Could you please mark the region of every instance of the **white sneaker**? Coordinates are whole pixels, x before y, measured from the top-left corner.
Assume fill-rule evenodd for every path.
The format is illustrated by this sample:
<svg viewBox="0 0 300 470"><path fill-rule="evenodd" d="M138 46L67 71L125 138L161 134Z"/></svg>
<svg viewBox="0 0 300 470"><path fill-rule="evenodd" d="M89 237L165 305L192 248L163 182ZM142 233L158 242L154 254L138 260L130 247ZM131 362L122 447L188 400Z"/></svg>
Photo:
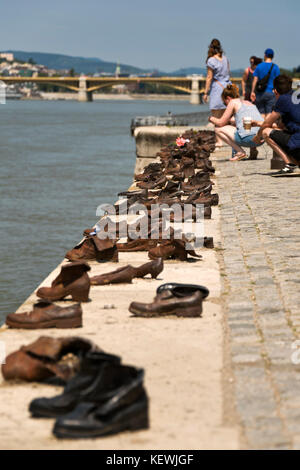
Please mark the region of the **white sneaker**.
<svg viewBox="0 0 300 470"><path fill-rule="evenodd" d="M270 176L274 177L278 177L287 175L292 174L293 174L297 167L296 165L291 165L287 164L284 168L275 173Z"/></svg>

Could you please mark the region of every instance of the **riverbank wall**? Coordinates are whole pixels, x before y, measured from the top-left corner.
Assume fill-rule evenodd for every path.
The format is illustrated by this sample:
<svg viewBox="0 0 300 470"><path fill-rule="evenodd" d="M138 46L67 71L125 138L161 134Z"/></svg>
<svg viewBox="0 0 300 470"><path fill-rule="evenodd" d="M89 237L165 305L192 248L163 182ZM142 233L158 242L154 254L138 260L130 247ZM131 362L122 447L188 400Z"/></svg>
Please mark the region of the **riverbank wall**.
<svg viewBox="0 0 300 470"><path fill-rule="evenodd" d="M184 95L170 94L129 94L97 93L93 93L93 100L96 101L116 100L129 101L137 100L144 101L142 100L151 101L178 101L189 102L190 98L188 94ZM52 101L61 100L72 100L77 101L78 99L77 93L41 92L40 94L43 100L48 100Z"/></svg>

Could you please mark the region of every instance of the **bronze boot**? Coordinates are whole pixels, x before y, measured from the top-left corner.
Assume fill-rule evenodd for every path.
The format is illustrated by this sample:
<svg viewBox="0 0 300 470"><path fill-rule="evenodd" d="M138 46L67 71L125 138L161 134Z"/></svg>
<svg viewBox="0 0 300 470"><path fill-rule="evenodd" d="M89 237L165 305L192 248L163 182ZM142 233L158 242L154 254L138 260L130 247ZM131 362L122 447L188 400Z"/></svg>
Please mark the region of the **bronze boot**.
<svg viewBox="0 0 300 470"><path fill-rule="evenodd" d="M64 308L57 306L50 302L44 301L40 301L34 305L31 312L9 314L6 319L6 323L10 328L29 329L34 329L49 328L53 327L58 328L74 328L82 326L82 310L80 304L76 304L69 307Z"/></svg>
<svg viewBox="0 0 300 470"><path fill-rule="evenodd" d="M87 302L89 297L90 281L87 271L90 271L90 266L86 263L78 261L61 266L61 272L52 283L51 287L43 287L38 289L37 296L43 299L53 301L64 299L66 296L70 295L74 301L81 302Z"/></svg>
<svg viewBox="0 0 300 470"><path fill-rule="evenodd" d="M118 254L115 241L108 238L102 240L96 235L91 236L87 236L81 243L71 250L66 253L65 257L70 261L85 260L110 261L118 262Z"/></svg>
<svg viewBox="0 0 300 470"><path fill-rule="evenodd" d="M48 367L41 358L38 358L27 353L21 349L17 351L12 353L6 357L5 364L2 365L2 374L5 380L21 380L30 382L35 381L39 382L50 378L56 375Z"/></svg>
<svg viewBox="0 0 300 470"><path fill-rule="evenodd" d="M79 337L68 337L54 338L46 336L41 336L35 341L26 346L23 346L18 350L10 354L6 358L6 363L2 365L2 373L5 380L43 381L47 379L56 377L60 379L64 382L68 381L76 372L80 366L80 358L84 357L88 352L100 351L92 342Z"/></svg>

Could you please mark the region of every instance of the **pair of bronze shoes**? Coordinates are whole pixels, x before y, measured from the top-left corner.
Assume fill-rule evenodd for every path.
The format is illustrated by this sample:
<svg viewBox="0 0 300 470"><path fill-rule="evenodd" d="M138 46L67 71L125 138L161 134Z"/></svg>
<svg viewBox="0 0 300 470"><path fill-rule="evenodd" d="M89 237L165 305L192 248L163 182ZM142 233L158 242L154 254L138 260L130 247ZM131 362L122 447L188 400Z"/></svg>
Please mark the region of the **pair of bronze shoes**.
<svg viewBox="0 0 300 470"><path fill-rule="evenodd" d="M81 302L87 302L89 298L90 280L87 273L90 269L89 265L83 262L75 262L61 266L61 272L53 281L51 287L43 287L38 289L37 294L43 300L34 304L31 312L17 313L9 314L6 319L6 324L12 328L32 329L53 328L74 328L82 326L82 309L80 303L66 307L59 307L51 302L61 300L70 295L74 301Z"/></svg>
<svg viewBox="0 0 300 470"><path fill-rule="evenodd" d="M103 285L121 283L131 283L133 278L143 278L150 273L152 279L156 279L159 274L163 271L164 266L162 258L158 258L157 260L146 263L136 268L130 265L120 268L112 272L92 277L90 281L91 281L91 285Z"/></svg>
<svg viewBox="0 0 300 470"><path fill-rule="evenodd" d="M200 317L202 314L202 301L210 294L206 287L199 285L168 283L160 286L157 290L154 300L150 303L132 302L129 307L129 311L135 316L148 318L155 317L161 317L173 315L180 317Z"/></svg>

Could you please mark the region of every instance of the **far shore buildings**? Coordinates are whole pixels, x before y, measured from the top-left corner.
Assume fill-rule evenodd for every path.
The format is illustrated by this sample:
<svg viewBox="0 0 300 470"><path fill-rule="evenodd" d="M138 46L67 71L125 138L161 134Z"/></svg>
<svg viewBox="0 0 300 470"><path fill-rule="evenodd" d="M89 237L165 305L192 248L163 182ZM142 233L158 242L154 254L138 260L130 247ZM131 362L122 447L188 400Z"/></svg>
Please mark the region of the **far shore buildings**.
<svg viewBox="0 0 300 470"><path fill-rule="evenodd" d="M4 59L8 62L13 62L14 60L14 54L12 53L0 53L0 59Z"/></svg>
<svg viewBox="0 0 300 470"><path fill-rule="evenodd" d="M5 76L22 76L35 77L40 75L45 76L53 76L58 74L58 71L54 69L49 69L48 67L30 62L25 62L21 61L14 57L14 53L0 52L0 75Z"/></svg>
<svg viewBox="0 0 300 470"><path fill-rule="evenodd" d="M14 57L14 54L5 52L0 52L0 82L2 77L15 77L20 76L27 77L50 76L54 76L58 74L58 71L54 69L50 69L43 65L36 64L32 61L26 62L21 61ZM37 85L28 83L16 85L9 85L9 87L25 96L33 96L37 93L38 89Z"/></svg>

